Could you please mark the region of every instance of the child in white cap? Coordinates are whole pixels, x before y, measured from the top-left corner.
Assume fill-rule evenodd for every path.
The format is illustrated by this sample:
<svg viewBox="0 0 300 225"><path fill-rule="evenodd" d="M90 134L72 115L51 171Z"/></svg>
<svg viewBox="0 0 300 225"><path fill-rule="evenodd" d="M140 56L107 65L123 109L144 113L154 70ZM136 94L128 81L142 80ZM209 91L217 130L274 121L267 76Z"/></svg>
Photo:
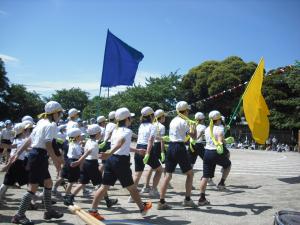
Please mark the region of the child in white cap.
<svg viewBox="0 0 300 225"><path fill-rule="evenodd" d="M49 166L48 161L49 156L50 156L57 170L60 170L61 161L55 154L52 145L52 141L55 137L57 132L57 128L56 124L62 116L63 110L60 104L54 101L50 101L45 106L45 113L40 115L41 120L37 124L29 138L25 142L17 151L12 158L12 162L18 159L22 152L31 145L32 149L29 154L28 159L28 183L29 181L28 190L22 199L17 214L12 217L12 223L23 224L34 224L24 215L29 206L31 200L35 194L40 183L43 183L44 187L44 203L46 211L44 214L44 219L48 220L54 218L62 218L63 213L53 210L51 202L51 194L52 182L48 167Z"/></svg>
<svg viewBox="0 0 300 225"><path fill-rule="evenodd" d="M220 165L224 168L221 180L218 185L218 188L225 187L225 181L230 171L231 166L231 162L223 153L224 133L224 129L220 126L222 122L221 121L221 115L219 111L214 110L209 113L210 126L205 129L205 139L206 137L205 153L203 161L203 176L200 182L200 197L197 205L205 205L210 203L206 198L205 193L206 188L208 179L214 177L214 174L216 165Z"/></svg>
<svg viewBox="0 0 300 225"><path fill-rule="evenodd" d="M0 201L1 201L5 194L5 193L9 187L15 185L13 184L18 183L20 187L21 186L27 184L28 180L28 176L27 172L25 168L25 152L23 152L14 163L9 163L7 166L7 171L4 177L4 179L3 183L0 187ZM18 147L19 147L24 143L25 139L25 126L23 123L19 123L14 126L14 129L16 136L12 144L12 148L11 155L13 156L15 153Z"/></svg>
<svg viewBox="0 0 300 225"><path fill-rule="evenodd" d="M79 128L79 124L78 124L77 120L79 117L79 115L80 111L75 108L73 108L68 111L68 116L69 120L67 124L66 129L67 130L71 128Z"/></svg>
<svg viewBox="0 0 300 225"><path fill-rule="evenodd" d="M165 165L166 165L165 169L167 173L165 177L161 188L160 199L157 209L162 210L170 209L172 207L167 204L165 200L165 196L167 189L169 183L172 178L172 174L175 170L178 163L183 173L187 176L186 181L186 189L185 198L183 202L183 207L190 207L195 208L197 206L190 197L191 197L192 186L193 180L193 173L191 165L189 156L185 146L185 138L188 133L192 138L195 138L196 134L194 127L189 125L186 120L189 113L190 107L185 101L181 101L176 104L176 110L178 115L171 121L169 131L169 136L170 140L168 148L166 155Z"/></svg>
<svg viewBox="0 0 300 225"><path fill-rule="evenodd" d="M5 124L5 128L2 130L0 139L1 141L1 143L9 145L13 142L15 135L13 128L13 124L11 120L6 120L4 124ZM5 163L7 163L9 159L10 155L11 148L0 148L0 156L3 152L5 156Z"/></svg>
<svg viewBox="0 0 300 225"><path fill-rule="evenodd" d="M115 111L111 111L108 116L108 122L105 129L104 141L105 145L103 149L103 151L105 151L109 149L110 149L111 141L111 136L113 131L116 127L115 120Z"/></svg>
<svg viewBox="0 0 300 225"><path fill-rule="evenodd" d="M145 215L152 206L152 202L142 203L137 187L134 183L132 177L132 172L130 168L130 151L138 152L142 154L146 153L130 147L132 135L132 131L128 128L131 124L131 117L135 114L131 114L127 108L121 108L116 111L115 117L118 124L118 128L114 129L111 138L111 150L101 154L101 157L106 160L102 184L95 194L93 201L92 206L89 212L91 215L100 220L104 219L98 212L97 208L99 203L103 198L111 186L114 186L115 182L119 180L123 188L126 188L138 206L142 215Z"/></svg>
<svg viewBox="0 0 300 225"><path fill-rule="evenodd" d="M98 145L98 141L101 136L101 129L98 124L93 124L88 126L87 132L89 136L89 138L86 143L84 149L84 153L79 159L72 162L70 164L71 167L77 167L82 164L80 172L79 183L80 183L68 197L64 201L64 205L73 205L74 198L79 192L83 188L91 181L94 186L100 185L102 182L102 175L98 168L99 167L98 160L99 149ZM115 204L119 201L116 199L109 199L107 195L105 199L108 208Z"/></svg>

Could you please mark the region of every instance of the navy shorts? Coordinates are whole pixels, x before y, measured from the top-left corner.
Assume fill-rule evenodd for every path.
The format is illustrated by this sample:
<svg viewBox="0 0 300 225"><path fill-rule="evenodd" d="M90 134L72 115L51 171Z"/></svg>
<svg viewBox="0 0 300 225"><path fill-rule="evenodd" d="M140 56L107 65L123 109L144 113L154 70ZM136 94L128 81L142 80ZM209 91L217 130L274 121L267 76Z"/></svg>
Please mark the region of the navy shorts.
<svg viewBox="0 0 300 225"><path fill-rule="evenodd" d="M110 150L111 146L111 142L106 142L105 147L104 145L103 149L100 149L99 147L99 153L104 152L108 150ZM105 164L106 160L102 160L102 164Z"/></svg>
<svg viewBox="0 0 300 225"><path fill-rule="evenodd" d="M190 148L189 146L189 155L191 163L191 164L195 164L196 161L198 156L203 160L205 151L204 146L202 143L196 143L195 145L191 145L193 146L194 151L193 153L191 149Z"/></svg>
<svg viewBox="0 0 300 225"><path fill-rule="evenodd" d="M9 140L3 139L2 138L1 143L10 145L13 143ZM3 148L0 148L0 153L1 153L5 150ZM7 149L7 152L10 152L11 150L12 149Z"/></svg>
<svg viewBox="0 0 300 225"><path fill-rule="evenodd" d="M67 162L68 170L68 182L73 183L78 181L80 177L80 166L75 167L71 167L70 164L73 162L77 161L79 159L68 159L68 164Z"/></svg>
<svg viewBox="0 0 300 225"><path fill-rule="evenodd" d="M216 150L207 150L206 148L203 162L203 177L206 178L213 178L214 176L215 169L216 165L222 166L225 169L229 168L231 165L231 161L223 154L221 154L221 155L216 152Z"/></svg>
<svg viewBox="0 0 300 225"><path fill-rule="evenodd" d="M64 159L64 164L61 170L60 178L61 177L65 179L68 179L69 177L69 163L68 159Z"/></svg>
<svg viewBox="0 0 300 225"><path fill-rule="evenodd" d="M134 184L132 176L132 172L130 168L130 156L118 155L113 155L107 159L106 162L104 169L103 181L102 183L103 185L114 186L116 180L119 180L123 188L125 188Z"/></svg>
<svg viewBox="0 0 300 225"><path fill-rule="evenodd" d="M182 142L170 142L168 147L168 151L166 153L166 159L165 163L166 167L165 168L167 173L172 173L174 172L177 165L178 163L180 167L183 174L184 173L185 173L192 169L190 161L189 156L184 143Z"/></svg>
<svg viewBox="0 0 300 225"><path fill-rule="evenodd" d="M80 175L79 182L82 184L88 184L90 180L94 186L96 185L100 185L102 182L102 176L98 168L99 167L98 160L96 159L94 160L85 160L82 167L80 171Z"/></svg>
<svg viewBox="0 0 300 225"><path fill-rule="evenodd" d="M135 172L140 172L144 171L145 165L143 161L144 156L137 153L136 152L134 156L135 168ZM139 149L147 149L147 145L137 144L136 148Z"/></svg>
<svg viewBox="0 0 300 225"><path fill-rule="evenodd" d="M3 184L4 183L6 185L11 186L15 184L17 182L20 186L24 185L28 183L28 172L26 171L25 164L26 163L25 160L20 160L18 159L12 164L5 175Z"/></svg>
<svg viewBox="0 0 300 225"><path fill-rule="evenodd" d="M28 157L28 161L27 165L28 169L28 183L33 184L43 184L45 179L51 179L51 177L48 168L49 163L48 162L48 158L47 152L45 149L37 148L33 148L29 153Z"/></svg>
<svg viewBox="0 0 300 225"><path fill-rule="evenodd" d="M160 156L161 143L160 142L158 143L154 143L154 144L151 150L149 159L147 164L153 169L157 169L160 165L161 167Z"/></svg>

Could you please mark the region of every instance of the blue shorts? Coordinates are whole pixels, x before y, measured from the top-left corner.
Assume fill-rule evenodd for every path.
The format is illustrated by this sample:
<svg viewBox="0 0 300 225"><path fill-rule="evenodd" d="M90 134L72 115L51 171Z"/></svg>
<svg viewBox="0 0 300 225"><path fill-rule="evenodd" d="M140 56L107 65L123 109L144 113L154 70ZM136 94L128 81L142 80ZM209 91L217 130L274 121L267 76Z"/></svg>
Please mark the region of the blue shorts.
<svg viewBox="0 0 300 225"><path fill-rule="evenodd" d="M73 183L78 181L80 177L80 166L75 167L71 167L70 164L73 162L77 161L79 159L68 159L68 164L67 162L68 170L68 182Z"/></svg>
<svg viewBox="0 0 300 225"><path fill-rule="evenodd" d="M45 179L51 179L51 177L48 168L48 158L47 152L45 149L37 148L33 148L29 153L28 158L28 162L27 166L29 170L28 171L28 183L33 184L43 184Z"/></svg>
<svg viewBox="0 0 300 225"><path fill-rule="evenodd" d="M160 156L161 143L160 142L158 143L154 143L150 153L149 159L147 163L152 169L157 169L160 165L161 167Z"/></svg>
<svg viewBox="0 0 300 225"><path fill-rule="evenodd" d="M28 183L28 172L26 171L25 164L25 160L20 160L18 159L12 164L5 175L4 179L3 184L10 186L13 186L16 182L21 186L22 186Z"/></svg>
<svg viewBox="0 0 300 225"><path fill-rule="evenodd" d="M113 155L107 159L105 164L104 171L103 180L102 185L114 186L116 180L119 180L123 188L130 186L134 184L132 176L132 172L130 168L130 156L117 155Z"/></svg>
<svg viewBox="0 0 300 225"><path fill-rule="evenodd" d="M90 160L85 159L85 160L82 167L80 171L80 175L79 182L82 184L88 184L90 180L94 186L96 185L100 185L102 182L102 178L101 171L100 173L98 166L99 168L98 159Z"/></svg>
<svg viewBox="0 0 300 225"><path fill-rule="evenodd" d="M144 171L145 165L143 161L144 156L137 153L136 152L134 156L135 168L135 172L140 172ZM139 149L147 149L147 145L137 144L136 148Z"/></svg>
<svg viewBox="0 0 300 225"><path fill-rule="evenodd" d="M204 146L202 143L195 143L197 144L193 145L194 152L193 153L191 149L190 148L189 146L189 155L191 163L191 164L195 164L196 161L198 156L203 160L205 151Z"/></svg>
<svg viewBox="0 0 300 225"><path fill-rule="evenodd" d="M203 177L206 178L213 178L214 176L215 169L216 165L222 166L225 169L229 168L231 165L231 161L223 154L221 154L221 155L216 152L216 150L207 150L206 148L203 162Z"/></svg>
<svg viewBox="0 0 300 225"><path fill-rule="evenodd" d="M165 168L167 173L173 173L175 170L178 163L180 167L183 174L184 173L185 173L192 169L189 156L184 143L182 142L170 142L168 147L168 151L166 153L166 159L165 163L166 167Z"/></svg>

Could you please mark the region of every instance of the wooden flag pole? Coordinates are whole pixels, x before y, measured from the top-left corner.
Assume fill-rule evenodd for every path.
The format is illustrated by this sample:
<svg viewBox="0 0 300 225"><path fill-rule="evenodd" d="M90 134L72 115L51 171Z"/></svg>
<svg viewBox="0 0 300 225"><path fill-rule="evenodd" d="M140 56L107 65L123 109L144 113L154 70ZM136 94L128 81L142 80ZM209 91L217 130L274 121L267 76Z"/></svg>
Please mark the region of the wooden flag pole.
<svg viewBox="0 0 300 225"><path fill-rule="evenodd" d="M89 214L80 208L79 206L75 205L71 205L68 207L70 211L74 214L75 214L80 217L83 221L89 225L105 225L105 224L98 220L94 217Z"/></svg>

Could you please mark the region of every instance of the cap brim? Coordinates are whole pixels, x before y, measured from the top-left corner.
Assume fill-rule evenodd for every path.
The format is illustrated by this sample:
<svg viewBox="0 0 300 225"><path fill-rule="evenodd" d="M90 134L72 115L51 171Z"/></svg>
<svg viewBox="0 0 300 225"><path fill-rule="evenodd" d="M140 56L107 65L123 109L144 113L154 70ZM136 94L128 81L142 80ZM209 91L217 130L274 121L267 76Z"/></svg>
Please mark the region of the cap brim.
<svg viewBox="0 0 300 225"><path fill-rule="evenodd" d="M130 113L130 116L133 117L135 116L135 113Z"/></svg>

